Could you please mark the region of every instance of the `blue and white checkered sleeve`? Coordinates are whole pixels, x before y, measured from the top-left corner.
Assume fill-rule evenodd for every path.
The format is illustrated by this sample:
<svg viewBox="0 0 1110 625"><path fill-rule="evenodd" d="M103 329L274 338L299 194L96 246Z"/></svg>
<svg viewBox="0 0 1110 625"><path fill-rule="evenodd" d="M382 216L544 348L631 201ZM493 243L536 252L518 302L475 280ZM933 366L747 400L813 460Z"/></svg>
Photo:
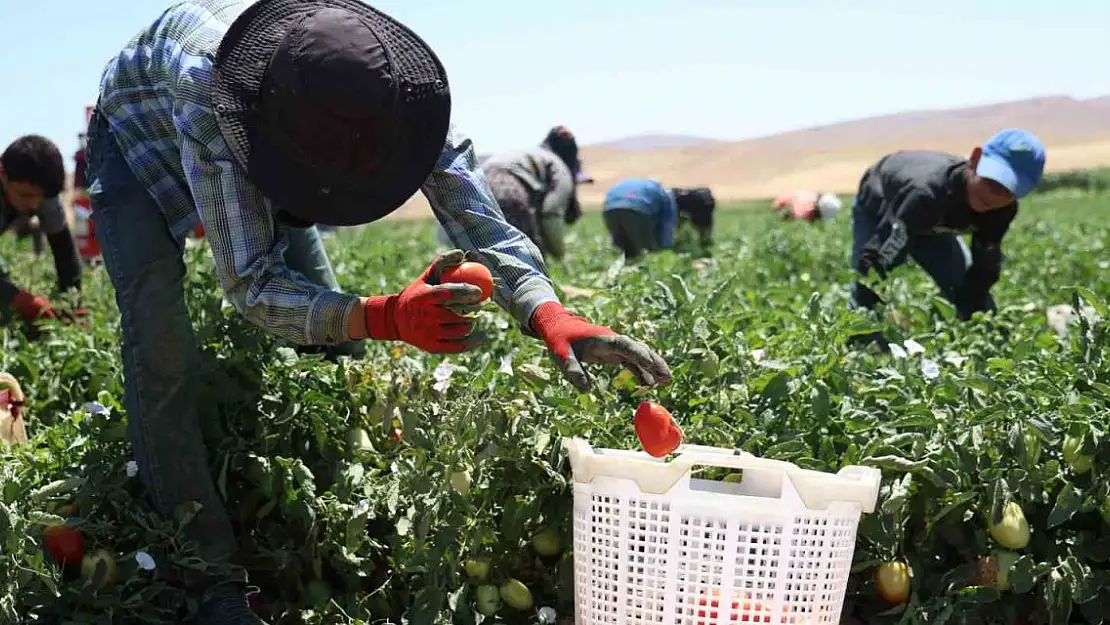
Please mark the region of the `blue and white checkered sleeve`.
<svg viewBox="0 0 1110 625"><path fill-rule="evenodd" d="M436 217L443 226L454 245L468 252L476 253L491 270L495 280L495 301L526 328L530 327L531 317L541 303L559 300L545 272L546 268L541 253L530 239L506 221L480 169L472 141L452 126L438 163L422 188Z"/></svg>
<svg viewBox="0 0 1110 625"><path fill-rule="evenodd" d="M289 243L282 226L275 222L263 197L233 158L211 111L202 107L178 107L175 116L183 167L214 258L217 276L230 301L248 320L272 333L296 344L333 344L347 340L347 322L359 298L312 283L287 266L283 255Z"/></svg>

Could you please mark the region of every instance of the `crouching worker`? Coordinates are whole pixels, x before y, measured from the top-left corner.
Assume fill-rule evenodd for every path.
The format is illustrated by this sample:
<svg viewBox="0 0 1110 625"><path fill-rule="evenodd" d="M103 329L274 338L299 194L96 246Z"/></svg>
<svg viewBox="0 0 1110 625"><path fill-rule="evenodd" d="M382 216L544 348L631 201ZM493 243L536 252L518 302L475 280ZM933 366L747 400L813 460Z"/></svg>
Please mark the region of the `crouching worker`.
<svg viewBox="0 0 1110 625"><path fill-rule="evenodd" d="M800 190L774 198L771 209L778 214L780 219L784 221L799 221L812 222L832 219L838 214L842 207L842 202L835 194L827 193L822 193L806 190Z"/></svg>
<svg viewBox="0 0 1110 625"><path fill-rule="evenodd" d="M1031 192L1043 176L1046 153L1041 141L1029 131L1008 128L994 135L983 147L975 147L967 159L945 153L930 151L900 151L885 156L863 174L853 210L852 267L863 277L873 270L882 278L911 256L935 281L942 295L955 306L960 318L966 320L975 312L996 310L990 290L1000 277L1003 257L1000 244L1018 210L1018 200ZM870 308L882 301L872 290L857 280L852 287L851 306ZM970 249L958 235L971 233Z"/></svg>
<svg viewBox="0 0 1110 625"><path fill-rule="evenodd" d="M37 221L37 229L44 235L52 253L57 277L58 292L79 291L81 286L81 268L74 239L68 225L59 196L65 184L65 170L62 156L57 146L47 138L35 135L28 135L18 139L8 146L0 156L0 233L12 228L18 231ZM54 318L62 314L46 297L34 294L17 285L5 267L0 262L0 300L12 309L25 323L30 337L38 336L36 323L43 318ZM84 311L79 308L64 313L64 317L84 316Z"/></svg>
<svg viewBox="0 0 1110 625"><path fill-rule="evenodd" d="M609 189L603 202L603 218L611 237L613 245L620 249L627 259L634 259L643 253L674 248L675 232L681 217L694 225L698 232L703 247L712 242L713 215L716 203L709 189L705 188L682 189L666 187L656 180L647 178L631 178L620 182Z"/></svg>
<svg viewBox="0 0 1110 625"><path fill-rule="evenodd" d="M340 292L313 223L348 227L373 222L395 211L420 189L455 244L471 252L495 274L497 303L515 317L524 332L543 341L567 380L582 391L590 389L585 364L624 365L645 385L668 384L671 375L665 361L647 345L568 312L559 302L533 242L506 223L480 171L472 142L450 126L451 96L442 62L414 32L376 9L353 0L185 0L162 12L107 64L101 80L99 100L89 128L89 174L93 217L120 312L128 432L144 486L157 510L168 519L179 504L200 503L199 513L183 530L182 539L195 543L206 571L183 571L199 608L199 622L218 624L258 623L245 598L246 575L236 557L237 541L209 469L193 390L200 357L184 298L183 240L199 212L221 287L239 312L263 329L297 344L333 344L360 340L401 341L428 352L453 353L475 348L483 341L464 312L483 300L481 288L465 283L438 284L441 274L464 261L461 249L441 255L400 292L364 295Z"/></svg>
<svg viewBox="0 0 1110 625"><path fill-rule="evenodd" d="M575 222L582 213L577 196L577 185L581 182L592 182L592 178L582 172L575 137L563 126L552 129L540 145L529 149L492 156L482 166L485 177L507 221L530 238L545 256L561 261L565 255L565 225Z"/></svg>

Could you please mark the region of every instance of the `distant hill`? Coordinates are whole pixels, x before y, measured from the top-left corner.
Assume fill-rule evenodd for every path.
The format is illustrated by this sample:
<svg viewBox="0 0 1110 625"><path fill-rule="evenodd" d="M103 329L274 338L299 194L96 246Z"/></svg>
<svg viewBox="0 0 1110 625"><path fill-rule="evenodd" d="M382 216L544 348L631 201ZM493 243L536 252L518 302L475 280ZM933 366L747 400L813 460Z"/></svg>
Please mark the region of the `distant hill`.
<svg viewBox="0 0 1110 625"><path fill-rule="evenodd" d="M640 151L681 147L720 142L716 139L682 135L657 134L653 135L641 135L581 146L597 149L614 149L632 151Z"/></svg>
<svg viewBox="0 0 1110 625"><path fill-rule="evenodd" d="M1019 126L1037 133L1049 148L1047 170L1056 171L1110 164L1110 97L1082 100L1065 97L1048 97L958 109L913 111L810 128L741 141L712 141L648 150L628 150L610 146L638 142L638 137L582 148L584 166L598 182L581 190L584 203L598 202L607 187L630 175L652 176L674 185L708 185L724 200L766 197L795 188L805 187L853 193L863 170L886 152L908 148L937 149L964 155L1002 127Z"/></svg>
<svg viewBox="0 0 1110 625"><path fill-rule="evenodd" d="M671 185L707 185L724 201L767 197L796 188L810 188L852 194L864 169L887 152L908 148L938 149L964 155L1002 127L1019 126L1037 133L1048 146L1047 170L1056 171L1110 165L1110 96L1084 100L1067 97L1046 97L956 109L912 111L803 129L741 141L727 141L680 135L656 134L629 137L582 147L583 167L596 178L596 184L582 187L579 195L587 207L598 204L607 187L628 176L654 176ZM425 200L418 192L394 218L417 218L431 216Z"/></svg>

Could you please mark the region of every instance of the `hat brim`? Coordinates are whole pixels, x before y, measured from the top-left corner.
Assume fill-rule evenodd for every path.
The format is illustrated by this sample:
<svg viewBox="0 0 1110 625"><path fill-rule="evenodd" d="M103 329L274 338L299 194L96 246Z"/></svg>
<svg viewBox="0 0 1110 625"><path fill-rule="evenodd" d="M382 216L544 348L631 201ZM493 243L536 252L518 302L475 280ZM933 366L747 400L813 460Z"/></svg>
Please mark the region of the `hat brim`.
<svg viewBox="0 0 1110 625"><path fill-rule="evenodd" d="M984 178L995 181L1004 187L1016 196L1018 195L1019 185L1018 177L1012 167L1002 159L988 155L982 155L976 168L976 174Z"/></svg>
<svg viewBox="0 0 1110 625"><path fill-rule="evenodd" d="M339 226L351 226L372 222L396 210L418 191L433 170L445 146L450 125L451 99L444 66L425 42L402 23L356 0L259 0L236 18L221 42L214 64L212 96L221 132L235 159L248 173L251 180L274 205L304 221ZM260 111L261 91L270 60L291 25L308 14L331 7L352 12L369 24L381 41L401 85L402 92L396 120L395 144L382 147L387 152L380 168L371 175L351 178L338 171L325 169L286 149L265 129Z"/></svg>

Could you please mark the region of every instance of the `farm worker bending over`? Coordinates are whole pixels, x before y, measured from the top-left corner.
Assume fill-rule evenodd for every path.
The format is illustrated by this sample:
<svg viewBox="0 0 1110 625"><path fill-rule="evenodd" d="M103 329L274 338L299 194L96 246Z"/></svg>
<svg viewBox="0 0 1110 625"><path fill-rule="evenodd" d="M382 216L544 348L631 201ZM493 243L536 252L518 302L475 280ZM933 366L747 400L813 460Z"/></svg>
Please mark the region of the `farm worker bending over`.
<svg viewBox="0 0 1110 625"><path fill-rule="evenodd" d="M899 151L883 157L863 174L853 210L852 267L864 277L873 269L883 278L910 255L934 279L944 297L955 306L961 319L968 319L974 312L995 310L995 303L989 291L999 278L1002 261L1001 242L1018 209L1018 200L1032 191L1043 176L1046 154L1041 141L1029 131L1008 128L994 135L983 147L975 147L968 158L932 151ZM876 294L857 280L853 285L851 306L873 307L879 300ZM970 251L958 234L972 233Z"/></svg>
<svg viewBox="0 0 1110 625"><path fill-rule="evenodd" d="M647 251L673 248L675 230L679 222L680 214L691 221L698 230L703 244L710 242L715 206L715 200L708 188L685 189L664 187L658 180L644 178L629 178L609 188L603 203L603 217L612 239L613 244L624 252L626 258L634 258Z"/></svg>
<svg viewBox="0 0 1110 625"><path fill-rule="evenodd" d="M482 168L486 179L507 221L528 236L539 248L544 255L560 260L565 256L564 224L573 222L581 213L577 197L577 182L590 179L581 172L576 139L564 126L552 130L541 146L493 156L483 163Z"/></svg>
<svg viewBox="0 0 1110 625"><path fill-rule="evenodd" d="M53 255L59 293L81 289L81 270L75 242L69 228L59 196L65 185L65 170L62 156L57 146L47 138L35 135L28 135L15 140L0 156L0 234L8 229L30 226L32 216L37 218L39 230L45 234ZM59 314L48 299L24 290L13 282L6 268L0 262L0 300L8 305L32 328L35 322L42 318L54 318ZM83 312L78 308L75 312L79 317Z"/></svg>
<svg viewBox="0 0 1110 625"><path fill-rule="evenodd" d="M592 184L593 178L583 172L574 135L564 126L553 127L539 146L524 150L495 155L482 163L482 170L507 221L527 235L546 257L562 260L565 255L564 224L573 224L581 215L581 209L577 196L577 184ZM437 230L437 240L444 245L453 245L445 229L441 225Z"/></svg>
<svg viewBox="0 0 1110 625"><path fill-rule="evenodd" d="M792 193L775 198L772 204L772 209L785 221L802 221L811 222L832 219L838 214L842 206L840 198L830 193L821 193L805 190L799 190Z"/></svg>
<svg viewBox="0 0 1110 625"><path fill-rule="evenodd" d="M236 539L210 475L191 386L200 359L183 296L183 240L198 211L227 298L252 322L296 344L328 344L365 339L403 341L429 352L461 352L480 344L469 319L448 308L479 304L482 289L466 283L436 284L442 272L463 262L461 249L440 256L402 292L365 297L340 292L313 223L343 226L372 222L394 211L420 189L456 244L475 253L498 279L496 297L529 334L544 340L565 375L579 390L589 389L584 363L624 364L646 385L669 383L670 371L661 357L644 344L569 313L558 301L537 248L521 233L507 224L480 172L471 140L450 126L451 96L442 63L417 35L381 12L355 0L189 0L173 5L139 33L104 68L98 104L89 127L88 172L95 225L120 311L128 427L141 477L158 510L168 517L179 503L199 502L203 507L184 531L201 546L199 556L215 566L193 582L207 588L199 598L202 623L255 623L244 593L245 574L235 561Z"/></svg>

